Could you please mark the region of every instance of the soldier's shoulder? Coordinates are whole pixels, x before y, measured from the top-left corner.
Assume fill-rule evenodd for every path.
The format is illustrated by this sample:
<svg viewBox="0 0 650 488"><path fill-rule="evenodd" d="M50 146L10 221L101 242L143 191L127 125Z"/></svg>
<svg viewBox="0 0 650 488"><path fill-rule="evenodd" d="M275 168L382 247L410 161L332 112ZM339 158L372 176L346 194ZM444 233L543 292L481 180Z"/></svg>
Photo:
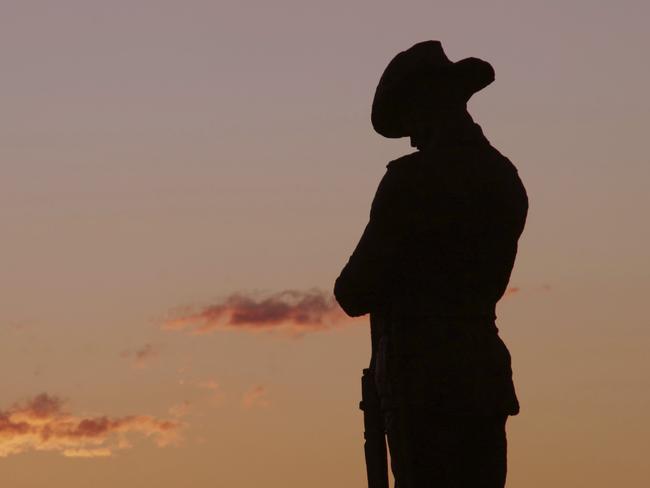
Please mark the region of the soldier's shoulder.
<svg viewBox="0 0 650 488"><path fill-rule="evenodd" d="M416 152L402 156L396 159L389 162L386 166L388 170L395 170L402 171L407 170L413 167L421 158L421 154L418 150Z"/></svg>
<svg viewBox="0 0 650 488"><path fill-rule="evenodd" d="M523 207L527 207L528 205L526 190L520 176L517 168L513 162L490 144L486 151L486 156L481 164L482 172L479 173L484 187L489 189L493 194L497 193L510 196Z"/></svg>

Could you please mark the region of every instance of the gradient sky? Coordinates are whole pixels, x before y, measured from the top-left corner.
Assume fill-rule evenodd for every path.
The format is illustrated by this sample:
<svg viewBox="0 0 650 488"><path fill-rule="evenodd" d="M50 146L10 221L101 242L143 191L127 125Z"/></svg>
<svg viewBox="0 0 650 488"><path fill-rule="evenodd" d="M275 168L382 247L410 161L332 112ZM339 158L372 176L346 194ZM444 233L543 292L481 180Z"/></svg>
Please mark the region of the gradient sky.
<svg viewBox="0 0 650 488"><path fill-rule="evenodd" d="M649 4L644 1L339 1L22 1L4 0L0 9L0 108L0 222L2 226L0 337L0 482L9 488L208 487L365 486L358 379L370 356L367 320L344 321L328 299L334 282L367 221L370 202L388 161L411 150L407 140L386 140L371 131L369 108L379 75L394 54L424 39L440 39L452 61L475 55L493 63L497 81L471 99L470 110L492 143L516 164L530 196L530 212L508 294L498 306L498 327L511 352L522 414L509 420L509 487L647 487L650 429L649 324L650 262L648 123L650 119ZM251 318L251 301L267 298L264 317Z"/></svg>

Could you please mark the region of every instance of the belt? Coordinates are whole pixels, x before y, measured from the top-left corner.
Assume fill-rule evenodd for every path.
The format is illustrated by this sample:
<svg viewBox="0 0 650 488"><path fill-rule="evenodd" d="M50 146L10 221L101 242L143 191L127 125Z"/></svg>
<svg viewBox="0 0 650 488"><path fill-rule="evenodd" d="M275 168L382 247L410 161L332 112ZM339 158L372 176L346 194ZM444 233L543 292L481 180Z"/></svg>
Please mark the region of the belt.
<svg viewBox="0 0 650 488"><path fill-rule="evenodd" d="M481 331L487 331L498 333L499 331L493 317L476 317L444 315L400 314L401 315L392 315L387 321L387 328L382 329L387 333L396 332L407 333L412 332L415 334L424 333L438 329L461 329Z"/></svg>

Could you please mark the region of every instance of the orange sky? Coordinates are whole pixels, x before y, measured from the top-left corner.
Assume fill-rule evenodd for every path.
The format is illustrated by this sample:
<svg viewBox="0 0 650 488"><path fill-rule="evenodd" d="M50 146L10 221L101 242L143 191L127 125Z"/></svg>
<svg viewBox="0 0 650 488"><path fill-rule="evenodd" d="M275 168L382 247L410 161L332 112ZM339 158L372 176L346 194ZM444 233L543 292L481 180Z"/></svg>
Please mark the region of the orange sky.
<svg viewBox="0 0 650 488"><path fill-rule="evenodd" d="M3 229L0 282L0 360L4 381L0 390L0 482L9 488L208 487L365 486L359 376L369 357L367 320L346 320L331 301L332 284L365 226L372 196L389 160L412 150L406 140L385 140L371 132L370 103L380 73L395 53L425 39L440 39L452 61L475 55L493 63L497 81L472 99L469 108L492 143L515 163L529 192L530 212L508 294L497 307L499 331L511 351L521 414L509 420L509 487L538 488L550 486L645 487L650 476L645 455L650 436L647 296L649 292L648 159L644 142L650 117L647 4L638 1L590 2L391 2L89 1L10 1L3 3L0 25L2 76L0 135L0 219Z"/></svg>

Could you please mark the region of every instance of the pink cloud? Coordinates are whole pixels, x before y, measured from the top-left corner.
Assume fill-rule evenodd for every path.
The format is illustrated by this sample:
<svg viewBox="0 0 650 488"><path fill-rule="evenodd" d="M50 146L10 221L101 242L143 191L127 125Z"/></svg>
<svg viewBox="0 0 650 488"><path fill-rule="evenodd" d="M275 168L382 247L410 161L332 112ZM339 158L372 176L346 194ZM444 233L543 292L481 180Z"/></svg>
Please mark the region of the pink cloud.
<svg viewBox="0 0 650 488"><path fill-rule="evenodd" d="M125 449L131 447L128 435L139 434L152 439L157 446L163 447L178 441L181 424L177 421L159 419L149 415L134 415L112 418L105 415L99 416L80 416L69 413L63 408L64 402L57 397L43 393L23 403L17 403L6 410L0 410L0 457L31 451L54 451L68 457L110 457L116 449Z"/></svg>
<svg viewBox="0 0 650 488"><path fill-rule="evenodd" d="M197 310L185 309L163 323L162 329L187 331L193 334L204 334L219 330L271 331L276 330L286 332L296 338L306 333L327 330L340 326L344 322L354 323L355 321L347 317L339 307L332 295L316 289L306 291L287 290L261 297L240 293L232 294L220 302Z"/></svg>
<svg viewBox="0 0 650 488"><path fill-rule="evenodd" d="M263 385L253 385L249 390L245 392L242 398L242 406L247 409L250 409L256 407L262 407L264 408L269 406L270 402L267 397L268 397L268 389Z"/></svg>

